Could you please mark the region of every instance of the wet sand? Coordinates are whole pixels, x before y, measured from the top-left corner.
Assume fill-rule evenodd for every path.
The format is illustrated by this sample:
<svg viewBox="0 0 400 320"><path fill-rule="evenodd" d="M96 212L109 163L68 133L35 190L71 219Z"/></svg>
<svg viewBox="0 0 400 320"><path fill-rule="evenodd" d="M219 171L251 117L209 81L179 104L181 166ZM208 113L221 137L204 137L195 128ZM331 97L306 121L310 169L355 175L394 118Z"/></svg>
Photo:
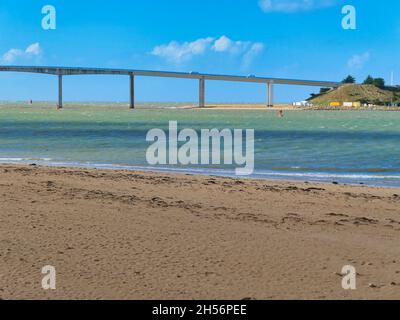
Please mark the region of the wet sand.
<svg viewBox="0 0 400 320"><path fill-rule="evenodd" d="M263 181L169 174L8 165L0 165L0 299L269 299L400 299L400 190L312 183ZM357 290L347 291L341 288L341 270L344 265L353 265L358 270ZM41 268L46 265L55 266L57 273L57 290L46 291L41 288Z"/></svg>

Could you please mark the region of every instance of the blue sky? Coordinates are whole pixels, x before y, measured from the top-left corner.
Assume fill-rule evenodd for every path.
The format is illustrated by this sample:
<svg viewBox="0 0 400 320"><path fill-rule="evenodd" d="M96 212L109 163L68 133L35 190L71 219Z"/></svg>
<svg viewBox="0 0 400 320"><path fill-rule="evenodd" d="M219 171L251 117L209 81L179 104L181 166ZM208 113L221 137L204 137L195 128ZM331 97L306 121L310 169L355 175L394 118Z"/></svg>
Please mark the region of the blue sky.
<svg viewBox="0 0 400 320"><path fill-rule="evenodd" d="M187 71L214 73L235 74L318 80L341 80L348 74L352 74L361 82L368 74L384 77L389 83L392 70L395 76L395 83L400 83L400 68L398 56L400 49L400 2L396 0L375 1L351 0L347 1L335 0L204 0L200 1L180 0L159 1L93 0L80 1L74 0L19 1L1 0L0 5L0 64L84 66ZM64 95L66 100L119 101L128 100L128 79L115 77L72 77L65 79ZM40 75L10 74L0 74L0 100L55 100L57 95L57 83L55 77ZM195 81L163 79L138 78L136 84L138 101L196 101L198 85ZM221 102L265 102L266 91L263 85L207 82L207 100ZM309 93L318 89L306 87L276 86L276 101L286 102L305 99ZM342 26L342 7L349 4L357 9L357 30L344 30ZM45 5L52 5L56 8L57 30L43 30L41 24L44 15L40 12Z"/></svg>

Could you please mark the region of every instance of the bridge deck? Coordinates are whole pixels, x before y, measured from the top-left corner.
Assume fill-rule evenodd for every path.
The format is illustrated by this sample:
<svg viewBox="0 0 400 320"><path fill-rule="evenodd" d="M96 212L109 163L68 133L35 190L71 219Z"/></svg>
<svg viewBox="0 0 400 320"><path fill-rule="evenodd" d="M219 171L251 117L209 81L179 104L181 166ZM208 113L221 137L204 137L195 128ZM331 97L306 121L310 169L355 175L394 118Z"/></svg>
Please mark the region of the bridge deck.
<svg viewBox="0 0 400 320"><path fill-rule="evenodd" d="M339 85L339 82L327 81L301 80L291 79L269 78L265 77L247 76L220 75L212 74L173 72L159 71L120 69L94 68L55 67L40 67L18 66L0 66L0 71L7 72L14 72L37 73L59 75L132 75L154 77L167 77L193 79L217 80L226 81L248 82L257 83L267 83L269 82L277 84L299 85L335 87Z"/></svg>
<svg viewBox="0 0 400 320"><path fill-rule="evenodd" d="M209 74L205 74L193 72L189 73L178 72L156 71L145 70L123 69L97 68L63 67L29 66L0 66L0 72L14 72L33 73L57 75L59 78L59 107L62 107L62 77L72 75L123 75L130 76L130 102L131 108L134 108L134 90L133 86L134 82L134 76L159 77L193 79L200 81L199 90L199 103L200 107L204 107L205 95L205 80L241 82L268 84L268 106L273 106L272 95L273 93L272 88L272 84L295 85L309 86L330 87L336 87L340 85L340 82L328 81L300 80L262 77L252 76L254 75L246 76L225 75Z"/></svg>

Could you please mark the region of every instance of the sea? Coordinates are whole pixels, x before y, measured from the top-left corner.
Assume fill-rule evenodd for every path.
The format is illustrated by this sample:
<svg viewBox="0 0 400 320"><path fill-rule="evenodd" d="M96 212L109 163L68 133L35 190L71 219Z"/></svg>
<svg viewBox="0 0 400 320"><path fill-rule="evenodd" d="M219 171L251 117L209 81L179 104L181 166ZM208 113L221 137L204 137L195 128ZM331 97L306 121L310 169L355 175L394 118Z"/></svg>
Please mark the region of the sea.
<svg viewBox="0 0 400 320"><path fill-rule="evenodd" d="M176 103L153 103L139 104L137 109L130 111L127 105L120 103L80 103L66 104L62 110L57 110L52 103L40 103L28 104L1 102L0 107L0 163L30 164L92 168L172 172L234 177L235 171L233 165L149 165L145 154L151 143L145 139L149 130L157 128L168 131L170 121L177 121L179 130L189 128L199 132L203 129L253 129L255 134L254 141L254 173L246 178L276 180L289 180L389 187L400 187L400 112L368 111L285 111L281 119L274 110L224 110L183 108L188 104Z"/></svg>

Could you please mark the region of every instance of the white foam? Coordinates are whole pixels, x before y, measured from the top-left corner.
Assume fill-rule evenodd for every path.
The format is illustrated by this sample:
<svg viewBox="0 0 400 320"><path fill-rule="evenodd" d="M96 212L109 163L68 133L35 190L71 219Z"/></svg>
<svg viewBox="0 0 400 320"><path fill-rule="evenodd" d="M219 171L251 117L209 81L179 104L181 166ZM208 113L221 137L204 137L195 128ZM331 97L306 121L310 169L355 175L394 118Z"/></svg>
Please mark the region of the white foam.
<svg viewBox="0 0 400 320"><path fill-rule="evenodd" d="M231 168L224 169L199 167L201 168L179 167L159 167L138 165L116 164L88 162L74 162L54 161L50 158L3 158L0 158L0 163L19 163L28 164L33 161L37 164L59 167L61 166L66 167L92 168L99 169L138 171L154 172L195 174L235 177L235 170ZM293 172L271 171L256 171L248 178L283 180L292 180L309 181L328 182L337 181L343 183L355 184L364 183L372 186L399 187L400 183L400 175L373 175L362 173L358 174L346 173L339 173L309 172Z"/></svg>
<svg viewBox="0 0 400 320"><path fill-rule="evenodd" d="M4 158L0 158L0 162L16 162L33 161L52 161L52 158L17 158L8 157Z"/></svg>

